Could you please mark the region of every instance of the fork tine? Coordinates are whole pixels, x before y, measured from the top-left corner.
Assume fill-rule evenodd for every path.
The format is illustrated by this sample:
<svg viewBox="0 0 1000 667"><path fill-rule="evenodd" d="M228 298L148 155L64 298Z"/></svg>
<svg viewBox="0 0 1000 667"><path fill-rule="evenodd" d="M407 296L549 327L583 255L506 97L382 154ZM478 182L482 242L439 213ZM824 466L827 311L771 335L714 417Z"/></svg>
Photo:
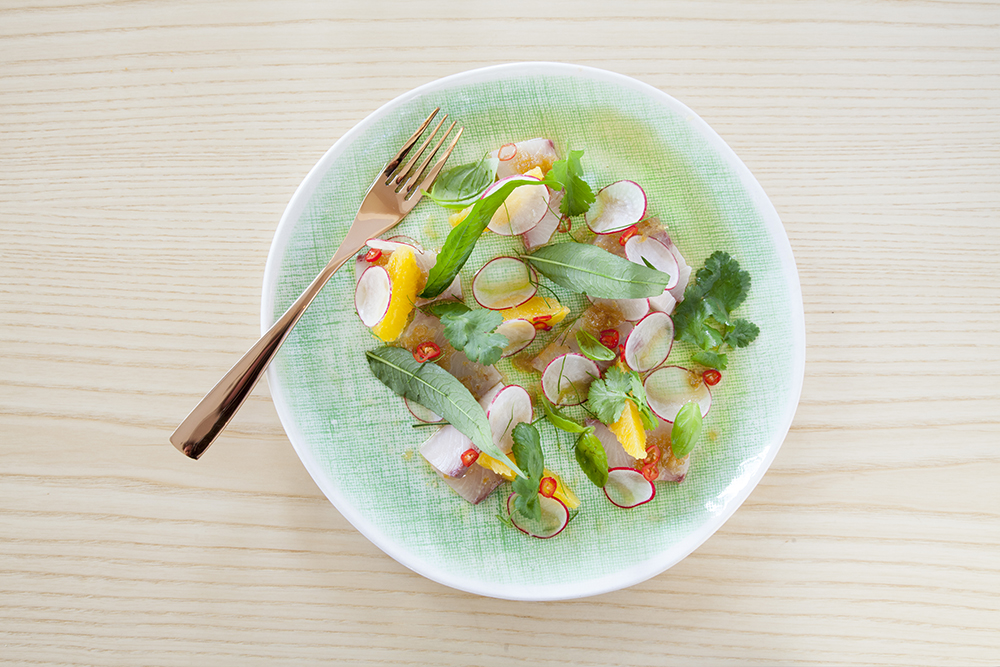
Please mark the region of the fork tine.
<svg viewBox="0 0 1000 667"><path fill-rule="evenodd" d="M409 139L405 143L395 157L387 163L383 171L384 176L388 181L389 177L393 174L409 152L412 147L440 110L440 107L436 107L422 123Z"/></svg>
<svg viewBox="0 0 1000 667"><path fill-rule="evenodd" d="M436 162L431 170L418 185L415 185L416 181L421 177L429 162L435 155L443 142L454 127L455 123L453 122L447 133L443 136L434 150L421 166L421 169L417 176L411 182L407 184L408 189L406 195L407 200L415 195L419 199L421 191L428 191L449 158L464 130L464 127L459 127L457 132L441 158Z"/></svg>
<svg viewBox="0 0 1000 667"><path fill-rule="evenodd" d="M408 173L407 179L401 189L406 191L408 196L416 184L420 182L424 175L428 165L435 156L456 125L454 120L444 134L438 140L432 149L420 165L412 170L412 177Z"/></svg>
<svg viewBox="0 0 1000 667"><path fill-rule="evenodd" d="M400 184L407 180L414 172L414 167L421 157L429 144L433 141L435 136L449 116L446 113L440 120L421 145L415 150L405 166L400 167L393 179L397 193L401 188Z"/></svg>

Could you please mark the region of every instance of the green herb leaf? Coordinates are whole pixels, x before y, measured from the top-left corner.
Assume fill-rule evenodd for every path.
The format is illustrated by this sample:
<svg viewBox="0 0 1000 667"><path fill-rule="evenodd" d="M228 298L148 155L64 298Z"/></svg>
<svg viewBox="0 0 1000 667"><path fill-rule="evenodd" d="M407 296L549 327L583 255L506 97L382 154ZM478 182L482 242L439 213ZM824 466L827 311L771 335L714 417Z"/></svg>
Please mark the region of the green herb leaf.
<svg viewBox="0 0 1000 667"><path fill-rule="evenodd" d="M631 389L629 399L636 403L644 429L648 431L654 430L658 425L658 419L648 404L647 396L641 379L637 373L630 373Z"/></svg>
<svg viewBox="0 0 1000 667"><path fill-rule="evenodd" d="M611 366L603 378L593 381L590 385L587 402L588 407L597 417L600 421L606 424L612 424L620 418L625 407L625 403L632 388L630 375L616 366Z"/></svg>
<svg viewBox="0 0 1000 667"><path fill-rule="evenodd" d="M576 332L576 339L582 353L588 358L594 361L609 361L614 360L617 356L617 352L611 350L602 344L600 341L587 331L581 329Z"/></svg>
<svg viewBox="0 0 1000 667"><path fill-rule="evenodd" d="M702 430L703 420L700 406L697 402L691 401L682 406L676 415L671 432L671 448L673 456L681 459L692 451Z"/></svg>
<svg viewBox="0 0 1000 667"><path fill-rule="evenodd" d="M582 470L593 483L600 488L604 487L608 479L608 462L606 452L600 440L594 433L592 428L588 428L578 438L575 449L575 457Z"/></svg>
<svg viewBox="0 0 1000 667"><path fill-rule="evenodd" d="M539 487L544 470L544 459L540 443L540 437L536 428L530 424L522 422L516 425L512 433L513 439L513 453L515 458L524 471L526 476L522 477L516 477L513 482L513 489L516 494L515 501L515 508L522 514L537 520L541 520L541 508L538 498Z"/></svg>
<svg viewBox="0 0 1000 667"><path fill-rule="evenodd" d="M439 174L427 196L443 207L461 210L474 203L476 199L494 182L499 164L499 159L495 157L485 157L478 162L460 165Z"/></svg>
<svg viewBox="0 0 1000 667"><path fill-rule="evenodd" d="M632 262L612 254L603 249L593 245L574 242L566 242L541 247L524 257L537 270L552 281L570 290L597 298L643 298L662 294L669 280L668 274Z"/></svg>
<svg viewBox="0 0 1000 667"><path fill-rule="evenodd" d="M731 312L745 301L752 280L747 272L740 269L738 262L725 252L717 251L705 261L705 266L696 272L694 281L686 288L684 298L677 306L673 316L675 328L675 338L692 343L701 349L692 355L694 362L724 371L727 365L726 353L733 349L749 345L759 334L758 326L745 319L732 319Z"/></svg>
<svg viewBox="0 0 1000 667"><path fill-rule="evenodd" d="M541 399L543 410L548 421L561 430L572 433L581 433L587 430L587 428L573 421L567 417L557 408L551 404L545 396L541 394Z"/></svg>
<svg viewBox="0 0 1000 667"><path fill-rule="evenodd" d="M469 359L487 366L495 363L500 359L503 349L509 342L507 338L501 334L494 333L496 329L504 320L500 312L484 309L472 310L460 302L446 301L432 304L426 309L439 317L444 327L444 335L456 349L463 350Z"/></svg>
<svg viewBox="0 0 1000 667"><path fill-rule="evenodd" d="M513 179L499 186L495 191L484 197L477 199L472 209L463 221L450 231L434 265L429 272L426 284L420 295L423 298L433 298L442 293L453 281L472 253L476 243L489 223L492 217L514 189L523 185L538 184L538 179L526 178L522 180Z"/></svg>
<svg viewBox="0 0 1000 667"><path fill-rule="evenodd" d="M382 347L365 353L370 366L376 378L397 394L416 402L435 412L472 440L480 450L503 462L519 475L524 474L493 442L490 426L483 409L465 386L456 378L435 364L417 362L407 349L393 347Z"/></svg>
<svg viewBox="0 0 1000 667"><path fill-rule="evenodd" d="M582 179L582 168L580 160L584 152L583 150L570 151L565 159L554 162L550 170L546 175L546 180L554 181L559 186L552 189L562 189L564 194L560 208L561 214L572 217L583 214L589 210L590 206L595 200L595 195L587 182Z"/></svg>

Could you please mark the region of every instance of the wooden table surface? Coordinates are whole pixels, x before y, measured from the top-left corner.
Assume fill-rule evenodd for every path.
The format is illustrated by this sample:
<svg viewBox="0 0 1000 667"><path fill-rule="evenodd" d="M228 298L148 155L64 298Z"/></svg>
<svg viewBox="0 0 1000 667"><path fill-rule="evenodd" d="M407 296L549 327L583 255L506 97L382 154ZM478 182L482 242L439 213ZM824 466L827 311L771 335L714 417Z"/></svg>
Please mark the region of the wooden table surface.
<svg viewBox="0 0 1000 667"><path fill-rule="evenodd" d="M0 13L0 663L87 665L305 665L327 661L364 665L1000 664L1000 81L1000 6L995 2L394 2L5 2ZM787 440L760 486L722 529L680 564L635 588L571 602L525 603L479 598L425 580L384 555L349 525L316 488L292 450L263 384L202 461L184 459L166 440L178 421L256 337L263 265L277 221L299 181L334 141L379 105L420 84L473 67L518 60L555 60L595 66L633 76L681 99L716 129L757 176L784 221L802 275L808 346L803 397Z"/></svg>

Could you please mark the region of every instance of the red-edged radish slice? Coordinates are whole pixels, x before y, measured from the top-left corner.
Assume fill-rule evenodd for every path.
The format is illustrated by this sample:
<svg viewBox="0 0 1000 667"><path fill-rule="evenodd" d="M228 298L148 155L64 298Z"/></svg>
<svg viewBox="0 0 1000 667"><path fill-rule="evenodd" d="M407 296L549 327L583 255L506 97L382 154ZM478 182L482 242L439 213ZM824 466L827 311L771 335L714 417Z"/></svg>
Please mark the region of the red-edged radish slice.
<svg viewBox="0 0 1000 667"><path fill-rule="evenodd" d="M669 290L677 285L679 277L679 270L677 261L667 245L654 238L644 238L640 236L633 236L627 240L624 247L626 258L634 263L646 266L645 260L656 269L669 275L670 279L665 289Z"/></svg>
<svg viewBox="0 0 1000 667"><path fill-rule="evenodd" d="M441 479L450 487L463 498L473 504L477 504L490 495L504 481L501 476L488 469L478 465L473 465L466 469L465 473L459 476L453 477L441 475Z"/></svg>
<svg viewBox="0 0 1000 667"><path fill-rule="evenodd" d="M542 376L542 388L546 398L554 405L578 405L586 400L590 383L599 376L600 370L595 362L580 354L568 353L554 358L545 369Z"/></svg>
<svg viewBox="0 0 1000 667"><path fill-rule="evenodd" d="M656 496L656 486L644 477L641 472L629 467L611 468L608 474L608 480L604 488L605 494L614 505L623 508L632 508L650 501Z"/></svg>
<svg viewBox="0 0 1000 667"><path fill-rule="evenodd" d="M711 406L711 392L699 375L679 366L664 366L647 375L644 385L649 405L653 412L663 420L672 423L681 407L692 400L698 403L703 417L707 415Z"/></svg>
<svg viewBox="0 0 1000 667"><path fill-rule="evenodd" d="M678 283L672 288L670 288L670 292L676 302L682 301L684 296L684 292L688 284L692 271L691 267L687 264L676 245L671 244L669 248L678 263Z"/></svg>
<svg viewBox="0 0 1000 667"><path fill-rule="evenodd" d="M532 537L546 539L556 536L565 528L569 521L569 510L560 500L539 495L538 500L541 506L541 519L537 520L525 516L516 510L514 500L516 493L511 493L507 501L507 510L512 523L520 531Z"/></svg>
<svg viewBox="0 0 1000 667"><path fill-rule="evenodd" d="M503 349L502 357L508 357L524 349L532 343L536 335L536 330L531 322L524 319L513 319L506 321L496 329L496 333L503 335L509 340L507 346Z"/></svg>
<svg viewBox="0 0 1000 667"><path fill-rule="evenodd" d="M388 310L391 294L391 283L388 272L385 268L378 266L370 266L365 269L357 283L355 297L355 306L361 320L367 327L374 327L383 319Z"/></svg>
<svg viewBox="0 0 1000 667"><path fill-rule="evenodd" d="M646 298L632 299L608 299L594 298L590 300L596 304L602 303L607 304L612 303L616 305L621 313L624 320L631 322L636 322L648 315L650 308L649 302Z"/></svg>
<svg viewBox="0 0 1000 667"><path fill-rule="evenodd" d="M404 403L411 414L419 421L425 423L436 423L442 421L443 418L424 406L408 398L404 397Z"/></svg>
<svg viewBox="0 0 1000 667"><path fill-rule="evenodd" d="M526 249L531 250L549 242L560 223L561 217L559 210L564 194L562 190L555 192L549 190L550 197L547 210L541 221L536 226L522 234L522 239Z"/></svg>
<svg viewBox="0 0 1000 667"><path fill-rule="evenodd" d="M380 250L384 252L392 252L401 247L408 247L416 253L421 253L423 250L416 241L408 237L402 236L396 236L390 239L371 238L367 242L368 247Z"/></svg>
<svg viewBox="0 0 1000 667"><path fill-rule="evenodd" d="M523 304L535 295L537 280L533 270L524 262L514 257L500 256L488 262L475 274L472 284L473 296L479 305L492 310L502 310Z"/></svg>
<svg viewBox="0 0 1000 667"><path fill-rule="evenodd" d="M392 242L405 244L410 246L418 252L424 252L424 249L420 243L411 237L404 235L395 235L385 240Z"/></svg>
<svg viewBox="0 0 1000 667"><path fill-rule="evenodd" d="M622 231L641 220L646 210L646 195L642 188L634 181L622 180L608 185L597 193L596 198L586 215L586 221L591 230L599 234L606 234Z"/></svg>
<svg viewBox="0 0 1000 667"><path fill-rule="evenodd" d="M506 385L494 394L488 403L484 400L479 401L485 407L493 438L494 444L504 452L511 451L513 444L512 432L515 426L519 423L532 421L533 413L530 395L524 388L518 385Z"/></svg>
<svg viewBox="0 0 1000 667"><path fill-rule="evenodd" d="M439 429L433 434L421 445L419 450L421 454L434 469L443 474L452 477L464 474L467 468L462 461L461 454L474 446L469 438L464 435L451 425L446 425Z"/></svg>
<svg viewBox="0 0 1000 667"><path fill-rule="evenodd" d="M674 335L674 326L670 316L662 312L653 312L638 322L630 333L625 344L624 358L629 367L638 372L645 372L657 367L666 360L672 347Z"/></svg>
<svg viewBox="0 0 1000 667"><path fill-rule="evenodd" d="M488 228L495 233L506 236L519 235L537 226L548 210L549 196L548 188L535 177L522 175L516 175L498 181L488 188L483 196L487 196L503 185L513 180L534 181L538 185L523 185L513 190L491 218Z"/></svg>
<svg viewBox="0 0 1000 667"><path fill-rule="evenodd" d="M651 297L647 300L652 311L661 312L672 314L673 311L676 305L676 301L670 291L666 290L664 293L656 297Z"/></svg>
<svg viewBox="0 0 1000 667"><path fill-rule="evenodd" d="M496 177L501 178L527 172L536 167L540 167L545 171L551 168L552 163L558 160L558 154L552 141L544 138L534 138L511 144L506 144L496 151L491 152L490 157L497 157L499 161Z"/></svg>

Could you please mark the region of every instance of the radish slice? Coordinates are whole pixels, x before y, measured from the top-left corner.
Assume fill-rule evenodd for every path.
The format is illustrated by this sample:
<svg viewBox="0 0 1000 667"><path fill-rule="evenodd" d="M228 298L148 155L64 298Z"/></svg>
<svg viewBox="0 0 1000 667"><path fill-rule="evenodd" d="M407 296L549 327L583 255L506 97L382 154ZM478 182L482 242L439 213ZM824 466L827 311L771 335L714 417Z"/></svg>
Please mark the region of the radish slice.
<svg viewBox="0 0 1000 667"><path fill-rule="evenodd" d="M610 468L604 491L609 500L615 505L622 508L631 508L648 502L656 496L656 488L654 484L646 479L640 472L630 467Z"/></svg>
<svg viewBox="0 0 1000 667"><path fill-rule="evenodd" d="M558 158L558 154L552 141L545 138L534 138L511 144L506 144L496 151L491 153L489 157L497 157L499 161L497 172L497 177L502 179L508 176L527 172L536 167L541 167L543 172L547 172Z"/></svg>
<svg viewBox="0 0 1000 667"><path fill-rule="evenodd" d="M626 321L635 322L640 320L646 316L650 310L650 305L648 299L644 298L634 299L605 299L595 298L591 301L596 304L602 303L607 304L612 303L616 305Z"/></svg>
<svg viewBox="0 0 1000 667"><path fill-rule="evenodd" d="M561 218L559 210L564 194L562 190L555 192L549 190L550 197L546 213L537 225L521 236L527 251L548 243L559 225Z"/></svg>
<svg viewBox="0 0 1000 667"><path fill-rule="evenodd" d="M672 320L668 314L661 312L653 312L637 323L627 339L625 345L624 357L627 364L634 370L640 372L645 372L657 367L666 360L672 347L674 335L674 328Z"/></svg>
<svg viewBox="0 0 1000 667"><path fill-rule="evenodd" d="M578 405L586 400L590 383L599 376L599 368L595 362L580 354L568 353L555 358L548 365L542 375L542 388L546 398L554 405Z"/></svg>
<svg viewBox="0 0 1000 667"><path fill-rule="evenodd" d="M473 504L477 504L487 497L504 481L501 476L479 465L473 465L466 469L465 473L456 477L452 477L441 475L441 479L450 487L463 498Z"/></svg>
<svg viewBox="0 0 1000 667"><path fill-rule="evenodd" d="M447 425L439 429L426 440L420 447L420 453L435 470L442 474L453 477L465 474L466 468L461 459L461 454L474 446L472 441L453 426Z"/></svg>
<svg viewBox="0 0 1000 667"><path fill-rule="evenodd" d="M646 196L642 188L633 181L623 180L610 184L597 193L595 202L591 206L586 215L586 221L591 230L599 234L607 234L624 230L641 220L646 210Z"/></svg>
<svg viewBox="0 0 1000 667"><path fill-rule="evenodd" d="M541 519L537 520L525 516L516 510L514 500L516 493L511 493L507 501L507 510L512 523L520 531L532 537L546 539L556 536L565 528L569 521L569 512L567 507L559 500L555 498L549 498L539 495L538 499L541 506Z"/></svg>
<svg viewBox="0 0 1000 667"><path fill-rule="evenodd" d="M657 297L651 297L647 300L651 310L671 314L672 314L677 302L669 290Z"/></svg>
<svg viewBox="0 0 1000 667"><path fill-rule="evenodd" d="M508 345L503 349L502 357L508 357L520 351L530 345L533 341L536 335L536 330L532 324L528 321L523 319L513 319L506 321L496 329L496 333L503 335L509 340Z"/></svg>
<svg viewBox="0 0 1000 667"><path fill-rule="evenodd" d="M654 238L643 238L639 236L633 236L626 241L624 248L627 259L637 264L646 265L646 261L656 269L669 275L670 279L665 290L670 290L677 285L679 277L679 270L677 261L667 245Z"/></svg>
<svg viewBox="0 0 1000 667"><path fill-rule="evenodd" d="M436 423L442 421L443 418L424 406L409 399L404 396L404 402L407 408L414 417L419 421L425 423Z"/></svg>
<svg viewBox="0 0 1000 667"><path fill-rule="evenodd" d="M374 327L383 319L388 310L391 294L391 281L387 270L379 266L370 266L365 269L357 283L355 297L355 306L361 321L368 327Z"/></svg>
<svg viewBox="0 0 1000 667"><path fill-rule="evenodd" d="M687 264L676 245L671 244L669 247L671 252L678 263L678 271L679 277L677 285L669 290L676 302L682 301L684 297L684 292L687 286L692 271L691 267Z"/></svg>
<svg viewBox="0 0 1000 667"><path fill-rule="evenodd" d="M549 189L536 178L531 176L517 175L497 181L482 196L487 196L503 185L513 180L534 181L538 185L524 185L513 190L491 219L488 228L495 233L506 236L519 235L533 228L541 221L548 209L549 197Z"/></svg>
<svg viewBox="0 0 1000 667"><path fill-rule="evenodd" d="M472 284L473 296L479 305L492 310L502 310L523 304L535 295L537 280L533 270L526 264L517 258L506 256L500 256L488 262L475 274Z"/></svg>
<svg viewBox="0 0 1000 667"><path fill-rule="evenodd" d="M396 235L385 239L390 242L401 243L410 246L420 253L424 252L424 249L421 244L411 237L404 235Z"/></svg>
<svg viewBox="0 0 1000 667"><path fill-rule="evenodd" d="M413 250L418 254L423 252L423 250L416 241L404 236L397 236L389 239L372 238L368 240L366 245L371 248L380 250L384 252L392 252L402 247L408 247Z"/></svg>
<svg viewBox="0 0 1000 667"><path fill-rule="evenodd" d="M487 417L495 445L505 452L511 451L513 444L512 432L515 426L519 423L532 421L533 413L530 395L524 388L518 385L509 385L501 388L488 403L481 399L481 404L485 403Z"/></svg>
<svg viewBox="0 0 1000 667"><path fill-rule="evenodd" d="M664 366L647 375L644 385L650 407L657 416L666 421L672 423L681 407L692 400L698 403L703 417L707 415L711 406L711 392L700 376L684 368L676 366Z"/></svg>

